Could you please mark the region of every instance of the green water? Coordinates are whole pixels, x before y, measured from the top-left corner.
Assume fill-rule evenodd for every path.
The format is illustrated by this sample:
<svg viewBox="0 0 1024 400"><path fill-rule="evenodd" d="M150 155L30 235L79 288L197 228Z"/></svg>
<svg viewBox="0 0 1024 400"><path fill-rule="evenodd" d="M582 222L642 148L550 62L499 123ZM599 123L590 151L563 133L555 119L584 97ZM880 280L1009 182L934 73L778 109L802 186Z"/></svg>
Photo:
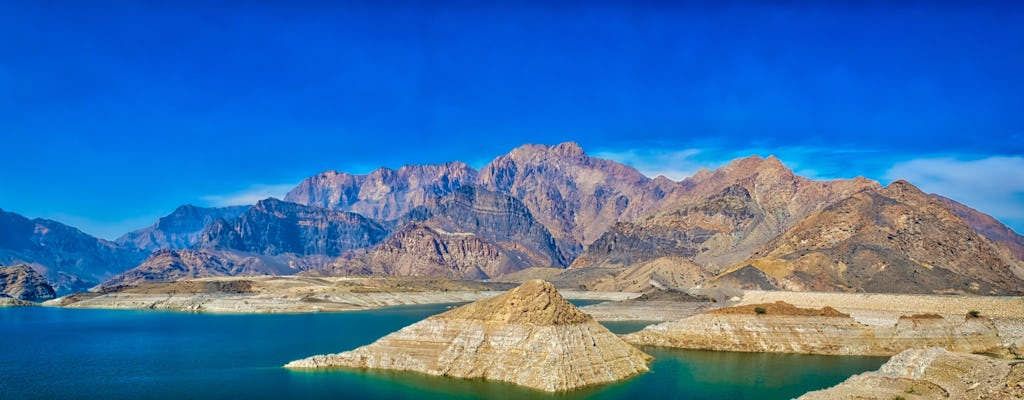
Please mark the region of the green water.
<svg viewBox="0 0 1024 400"><path fill-rule="evenodd" d="M434 377L413 373L340 370L312 372L289 371L279 367L288 361L316 354L338 352L367 344L386 334L447 308L446 304L343 313L276 315L219 315L145 311L80 310L45 308L0 308L0 399L70 398L125 399L144 398L352 398L356 399L497 398L617 399L622 398L731 399L784 399L837 383L853 374L879 367L886 359L875 357L839 357L643 349L656 358L649 373L618 383L561 394L548 394L501 383ZM625 332L641 328L641 323L610 324L614 331Z"/></svg>

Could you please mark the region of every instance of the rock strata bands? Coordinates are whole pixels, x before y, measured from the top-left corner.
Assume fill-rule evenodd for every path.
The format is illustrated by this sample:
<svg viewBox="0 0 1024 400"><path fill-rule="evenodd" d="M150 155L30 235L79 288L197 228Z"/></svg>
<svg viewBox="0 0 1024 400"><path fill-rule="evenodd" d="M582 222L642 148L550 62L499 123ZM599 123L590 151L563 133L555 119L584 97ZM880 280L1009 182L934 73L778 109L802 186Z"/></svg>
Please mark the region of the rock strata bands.
<svg viewBox="0 0 1024 400"><path fill-rule="evenodd" d="M951 352L941 348L907 350L893 357L878 370L856 375L834 387L805 394L799 398L803 400L852 399L939 399L943 398L962 399L1024 399L1024 362L1004 360L979 355Z"/></svg>
<svg viewBox="0 0 1024 400"><path fill-rule="evenodd" d="M286 364L288 368L350 367L414 371L432 375L504 381L545 391L564 391L580 387L611 382L648 371L649 356L626 343L561 297L550 283L534 279L504 294L461 307L429 318L388 335L372 344L339 354L315 356Z"/></svg>
<svg viewBox="0 0 1024 400"><path fill-rule="evenodd" d="M870 355L879 356L892 355L910 348L940 346L954 351L973 352L997 351L1003 345L998 330L993 321L983 317L975 318L965 317L961 320L947 319L937 315L901 316L894 325L867 325L833 309L801 309L781 302L773 304L761 304L715 310L678 321L659 324L625 336L626 340L634 344L681 348L726 351L800 353L838 355Z"/></svg>

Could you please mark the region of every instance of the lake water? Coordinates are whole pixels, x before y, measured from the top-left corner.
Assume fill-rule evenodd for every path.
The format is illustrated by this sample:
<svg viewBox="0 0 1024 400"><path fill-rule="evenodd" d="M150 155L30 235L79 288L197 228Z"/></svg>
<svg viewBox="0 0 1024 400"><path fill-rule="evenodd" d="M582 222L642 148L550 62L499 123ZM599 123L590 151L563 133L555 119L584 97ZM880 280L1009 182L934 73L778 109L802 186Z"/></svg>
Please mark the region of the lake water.
<svg viewBox="0 0 1024 400"><path fill-rule="evenodd" d="M685 399L788 399L805 392L834 385L850 375L879 367L886 358L731 353L644 348L653 357L652 372L618 383L561 394L548 394L500 383L427 376L415 373L342 370L310 372L291 371L279 367L289 361L317 354L339 352L367 344L388 333L445 309L447 305L428 305L342 313L271 315L219 315L148 311L79 310L37 307L0 309L0 399L57 398L172 398L176 399L237 398L475 399L484 398L576 399L664 398ZM643 324L611 323L612 330L623 332L637 329Z"/></svg>

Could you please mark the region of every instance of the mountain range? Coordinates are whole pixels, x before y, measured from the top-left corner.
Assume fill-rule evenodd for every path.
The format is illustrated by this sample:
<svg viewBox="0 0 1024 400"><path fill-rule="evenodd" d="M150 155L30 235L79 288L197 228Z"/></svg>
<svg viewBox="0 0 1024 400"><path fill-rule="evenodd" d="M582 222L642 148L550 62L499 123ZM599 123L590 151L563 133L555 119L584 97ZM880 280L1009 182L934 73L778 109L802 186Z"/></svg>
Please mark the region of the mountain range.
<svg viewBox="0 0 1024 400"><path fill-rule="evenodd" d="M776 158L752 156L735 160L717 170L702 170L678 183L664 177L649 178L629 166L587 155L576 143L525 145L495 159L478 171L461 162L379 169L361 176L330 170L305 179L281 199L265 199L252 206L217 208L182 206L150 227L131 232L110 243L54 221L28 219L0 209L0 265L30 264L61 294L99 285L104 287L202 276L280 274L440 276L463 279L492 279L536 267L566 268L566 276L593 277L576 271L608 271L599 282L579 281L582 286L636 290L651 287L703 285L800 290L936 293L1024 294L1024 238L995 219L948 198L923 193L907 181L897 181L885 186L864 178L822 181L797 176Z"/></svg>

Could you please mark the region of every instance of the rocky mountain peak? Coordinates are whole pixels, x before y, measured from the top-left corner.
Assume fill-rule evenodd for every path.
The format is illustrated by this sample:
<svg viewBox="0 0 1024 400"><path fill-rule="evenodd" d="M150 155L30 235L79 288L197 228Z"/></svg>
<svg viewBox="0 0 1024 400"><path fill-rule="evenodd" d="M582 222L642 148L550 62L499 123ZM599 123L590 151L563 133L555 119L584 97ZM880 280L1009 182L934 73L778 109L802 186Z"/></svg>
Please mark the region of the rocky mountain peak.
<svg viewBox="0 0 1024 400"><path fill-rule="evenodd" d="M301 255L326 255L335 257L348 250L369 247L383 240L387 233L385 228L373 220L354 213L307 206L269 198L259 202L237 218L215 220L203 231L197 243L197 248L219 248L270 255L289 253Z"/></svg>
<svg viewBox="0 0 1024 400"><path fill-rule="evenodd" d="M609 160L587 156L577 143L563 143L555 146L537 145L525 145L497 158L481 170L477 183L486 188L507 193L521 200L559 242L560 247L575 255L586 245L594 241L613 223L635 218L655 208L677 184L667 185L663 181L656 185L634 168Z"/></svg>
<svg viewBox="0 0 1024 400"><path fill-rule="evenodd" d="M792 170L787 167L777 158L773 155L769 155L766 159L756 155L753 155L748 157L735 160L723 167L724 171L740 176L751 176L757 174L771 174L781 176L794 176Z"/></svg>
<svg viewBox="0 0 1024 400"><path fill-rule="evenodd" d="M260 200L251 208L249 213L255 213L272 214L280 218L285 216L286 214L304 211L308 208L307 207L296 203L287 202L276 198L271 197L266 199Z"/></svg>
<svg viewBox="0 0 1024 400"><path fill-rule="evenodd" d="M578 309L560 295L556 288L551 283L541 280L530 280L517 287L501 295L449 311L438 316L439 318L452 319L480 320L490 322L515 323L545 326L550 325L561 325L591 322L592 318Z"/></svg>
<svg viewBox="0 0 1024 400"><path fill-rule="evenodd" d="M559 159L582 160L587 156L581 146L575 142L566 142L552 146L540 144L529 144L521 146L511 151L507 156L514 160L524 162L535 162L555 160Z"/></svg>
<svg viewBox="0 0 1024 400"><path fill-rule="evenodd" d="M424 165L407 165L396 170L382 167L365 175L353 175L329 171L306 179L285 196L285 201L311 206L353 212L370 218L389 221L397 218L414 208L437 196L442 196L463 185L473 183L477 178L477 170L461 162Z"/></svg>
<svg viewBox="0 0 1024 400"><path fill-rule="evenodd" d="M899 179L891 183L882 190L882 193L886 195L897 199L904 200L910 198L923 198L927 196L924 192L906 180Z"/></svg>

